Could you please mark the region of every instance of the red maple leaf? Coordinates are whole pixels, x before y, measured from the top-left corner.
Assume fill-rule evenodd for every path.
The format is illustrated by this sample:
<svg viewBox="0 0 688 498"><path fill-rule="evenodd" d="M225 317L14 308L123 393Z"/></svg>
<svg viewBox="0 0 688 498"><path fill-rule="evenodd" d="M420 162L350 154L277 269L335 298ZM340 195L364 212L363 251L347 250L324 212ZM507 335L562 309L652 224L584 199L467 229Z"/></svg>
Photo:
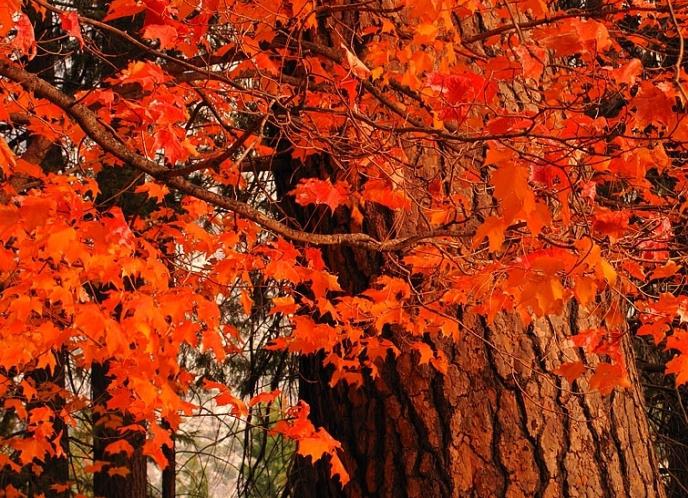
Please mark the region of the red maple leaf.
<svg viewBox="0 0 688 498"><path fill-rule="evenodd" d="M61 26L64 31L69 35L74 38L78 40L80 47L84 47L84 41L82 36L81 29L78 16L76 12L67 12L60 14Z"/></svg>
<svg viewBox="0 0 688 498"><path fill-rule="evenodd" d="M295 198L297 204L304 206L311 204L325 204L334 212L339 206L345 204L348 197L349 187L347 182L343 181L338 181L333 185L330 180L323 180L315 178L310 178L301 180L295 189L290 192Z"/></svg>

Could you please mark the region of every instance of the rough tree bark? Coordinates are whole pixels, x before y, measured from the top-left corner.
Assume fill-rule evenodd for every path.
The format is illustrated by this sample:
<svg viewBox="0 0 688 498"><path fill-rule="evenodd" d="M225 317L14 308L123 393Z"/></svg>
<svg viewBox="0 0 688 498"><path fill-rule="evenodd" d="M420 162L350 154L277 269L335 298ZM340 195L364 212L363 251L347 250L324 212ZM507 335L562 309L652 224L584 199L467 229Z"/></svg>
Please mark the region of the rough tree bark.
<svg viewBox="0 0 688 498"><path fill-rule="evenodd" d="M590 392L584 380L576 382L572 388L554 370L563 362L577 360L582 354L566 339L588 324L574 302L562 316L539 320L525 328L516 316L501 314L491 323L474 314L454 309L446 312L455 314L464 325L460 342L428 336L424 339L447 355L451 367L445 376L426 365L420 367L417 354L404 349L403 331L389 331L389 336L402 352L398 359L388 359L377 381L368 380L362 388L328 387L329 374L318 357L302 358L300 396L310 404L313 423L323 426L343 444L346 463L352 482L342 490L329 476L327 465L299 460L291 476L291 492L294 497L555 497L581 496L598 497L664 497L631 348L623 345L633 388L604 397ZM339 276L343 289L358 293L385 269L386 260L377 254L350 248L330 248L325 251L330 270ZM408 215L395 221L385 208L368 208L364 230L382 241L392 233L397 237L413 235L422 224L419 216ZM314 216L283 195L281 206L297 225L326 233L346 232L352 230L342 208L330 222ZM276 173L279 195L292 189L300 177L333 175L328 157L322 157L305 166L295 161ZM441 167L437 156L421 153L411 178L433 178ZM349 12L341 15L337 22L359 27L366 18ZM416 183L413 199L428 198L426 183Z"/></svg>
<svg viewBox="0 0 688 498"><path fill-rule="evenodd" d="M451 365L445 376L426 365L420 367L417 354L404 350L403 331L390 332L390 337L403 352L398 359L387 361L377 381L369 380L360 390L341 385L328 388L329 375L318 356L302 358L300 396L310 404L313 423L323 426L344 445L346 464L353 479L344 490L330 478L327 465L312 465L308 459L298 462L291 477L292 497L493 497L557 497L561 496L648 497L663 496L642 397L630 347L624 344L632 389L605 397L589 392L586 382L577 380L572 389L554 370L562 363L580 358L593 363L566 339L580 329L590 327L574 302L563 316L539 320L525 328L516 316L502 314L491 324L474 314L455 311L464 326L460 342L428 336L426 340L445 353ZM354 293L365 289L373 277L384 270L385 262L378 254L344 248L326 250L328 264L340 277L341 286ZM284 193L302 176L323 175L328 168L326 157L318 164L284 169L277 174L279 190ZM391 218L382 209L367 213L371 235L384 237ZM292 218L307 226L314 216L285 199L283 207ZM329 223L318 222L319 231L344 231L345 215ZM399 235L409 235L414 220L406 219L407 232Z"/></svg>
<svg viewBox="0 0 688 498"><path fill-rule="evenodd" d="M325 426L344 446L353 482L343 491L329 479L326 468L300 465L294 477L294 496L441 497L478 496L536 496L645 497L662 496L642 399L637 389L615 393L607 398L585 392L585 385L568 392L553 369L565 358L573 358L577 352L561 347L578 326L574 306L567 316L540 321L535 326L524 329L513 316L500 316L492 327L474 315L462 317L472 330L457 344L438 344L448 356L451 364L447 376L440 375L427 366L418 366L418 358L405 351L397 361L388 361L378 382L368 382L363 389L327 388L327 376L315 358L303 360L301 395L310 403L315 424ZM638 380L632 371L631 382Z"/></svg>

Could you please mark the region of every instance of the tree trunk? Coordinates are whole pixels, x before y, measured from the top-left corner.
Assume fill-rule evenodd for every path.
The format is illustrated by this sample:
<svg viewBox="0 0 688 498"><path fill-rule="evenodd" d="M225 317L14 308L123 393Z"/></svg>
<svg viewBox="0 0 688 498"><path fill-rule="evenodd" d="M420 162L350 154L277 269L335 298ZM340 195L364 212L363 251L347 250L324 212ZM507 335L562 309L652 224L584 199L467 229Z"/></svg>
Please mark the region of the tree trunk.
<svg viewBox="0 0 688 498"><path fill-rule="evenodd" d="M108 374L108 361L101 364L93 364L91 371L91 383L93 406L93 453L95 462L102 461L108 464L99 472L95 472L93 478L94 496L106 498L147 498L147 462L142 450L146 435L141 432L130 432L123 434L116 428L136 423L129 415L120 411L109 411L106 406L110 396L108 392L110 381ZM136 177L136 173L130 166L119 167L105 166L96 177L100 191L97 201L101 209L105 210L116 204L126 216L144 215L150 207L144 196L126 191ZM134 449L134 453L130 456L123 453L107 454L104 450L109 444L122 439L126 440ZM102 301L106 296L103 291L97 289L97 299ZM119 469L120 473L110 470L114 468ZM131 285L140 285L134 281Z"/></svg>
<svg viewBox="0 0 688 498"><path fill-rule="evenodd" d="M633 388L606 396L591 391L582 377L571 386L556 370L563 363L580 359L591 366L598 362L572 346L568 337L592 326L573 302L562 316L543 318L524 328L517 315L501 313L490 323L474 313L449 308L462 325L460 341L426 334L424 340L445 354L450 364L445 376L429 365L420 365L419 354L408 349L401 330L390 331L389 337L401 351L399 358L388 358L377 380L368 379L360 389L340 384L330 389L328 372L317 355L301 359L300 396L310 405L313 424L324 427L343 444L345 464L352 480L344 489L331 479L327 463L312 464L309 458L297 460L290 482L292 496L302 498L353 497L575 497L664 497L630 344L622 345ZM366 288L375 277L385 271L386 261L379 254L345 247L325 249L326 262L344 289L355 294ZM291 202L289 196L283 196L282 208L288 216L307 229L309 220L318 219L318 232L348 231L346 215L340 212L327 222ZM331 171L326 157L307 165L276 172L278 193L288 192L301 176L327 176ZM381 207L366 211L367 231L380 240L386 237L395 224L390 212ZM396 235L408 237L419 223L408 212ZM426 155L424 169L433 169L432 158Z"/></svg>
<svg viewBox="0 0 688 498"><path fill-rule="evenodd" d="M29 490L28 497L44 495L48 498L66 498L70 495L68 486L69 478L69 436L68 427L62 418L60 412L63 408L65 402L59 396L55 396L48 403L27 404L27 411L42 405L51 407L55 415L53 425L55 433L60 435L60 446L63 456L48 456L40 467L41 475L29 475ZM56 363L52 372L47 369L36 369L28 375L37 386L49 389L53 386L63 389L65 388L66 363L68 360L67 351L63 350L53 353L56 357Z"/></svg>
<svg viewBox="0 0 688 498"><path fill-rule="evenodd" d="M571 386L556 370L564 362L580 360L594 366L597 361L573 347L568 337L593 326L573 301L562 316L543 318L524 328L517 315L501 313L490 323L474 313L448 309L462 324L460 341L426 334L424 340L447 356L450 368L445 376L429 365L420 365L418 354L405 347L404 331L391 331L389 337L401 351L399 358L389 358L375 381L368 379L362 388L351 388L343 384L329 388L330 373L317 355L301 359L300 397L310 404L313 424L324 427L343 444L345 463L352 480L344 489L330 478L328 465L300 458L291 476L291 492L294 497L530 497L664 497L631 346L622 345L633 388L606 396L591 391L582 377ZM325 251L327 264L346 290L355 294L366 288L375 276L385 271L385 262L379 254L348 248L332 248ZM287 215L308 228L308 219L318 219L318 231L333 232L345 230L346 216L340 214L328 222L289 202L288 195L282 205ZM294 184L300 176L327 175L328 158L320 158L296 174L277 174L278 192L287 192L286 178ZM380 207L366 212L370 234L381 239L393 223L389 212ZM409 236L416 224L407 218L399 236Z"/></svg>
<svg viewBox="0 0 688 498"><path fill-rule="evenodd" d="M461 341L428 336L424 339L446 354L451 367L444 376L428 365L420 365L418 354L404 349L403 331L393 331L389 337L403 353L396 359L388 359L378 378L357 389L341 384L329 389L329 375L317 355L302 358L300 397L310 404L313 423L324 427L343 444L345 463L352 479L344 490L330 478L328 466L301 459L290 477L293 497L512 497L588 496L593 497L650 497L663 496L631 348L624 344L632 389L605 397L590 392L584 379L571 386L555 371L562 363L579 359L594 364L566 339L582 328L590 328L573 302L564 316L541 319L524 328L516 315L499 314L492 324L472 313L456 312L463 327ZM327 249L326 262L347 291L360 293L385 266L381 256L354 248ZM324 176L330 168L326 157L299 168L284 168L276 173L278 192L285 192L302 176ZM290 202L288 195L281 206L290 217L308 228L308 220L318 219L318 230L333 232L345 229L345 215L327 221ZM386 233L390 216L381 209L367 212L370 234L380 238ZM405 237L414 223L407 222Z"/></svg>
<svg viewBox="0 0 688 498"><path fill-rule="evenodd" d="M580 379L571 387L555 370L563 363L580 359L591 366L597 362L572 346L568 337L594 325L583 317L574 301L562 316L540 319L525 328L517 316L502 313L491 323L473 313L449 309L463 325L460 341L426 335L425 340L448 357L450 367L444 376L428 365L420 365L418 354L406 349L402 331L392 331L389 337L402 352L397 359L389 358L376 381L368 379L362 388L350 388L343 384L328 388L330 374L316 355L302 358L300 395L310 406L314 425L324 427L343 444L345 462L352 481L343 489L330 478L328 464L312 465L311 460L299 459L290 478L293 497L522 497L664 497L630 344L623 344L632 388L605 397L589 390L586 380ZM386 269L381 255L351 248L333 248L326 251L327 264L347 291L355 293L365 289L373 278ZM338 232L347 217L341 214L327 223L284 198L285 213L308 228L307 220L317 218L320 231ZM327 175L328 159L322 158L297 174L277 175L278 192L288 191L284 181L297 182L299 176ZM368 231L377 238L384 237L393 221L383 208L367 211ZM416 223L407 218L400 236L410 235Z"/></svg>
<svg viewBox="0 0 688 498"><path fill-rule="evenodd" d="M0 490L8 483L30 496L45 496L49 498L63 498L69 495L68 485L69 479L69 430L60 414L65 402L58 394L47 395L47 401L42 400L27 403L27 411L45 406L50 408L54 413L53 426L55 434L60 434L60 447L64 456L47 456L43 462L26 466L18 473L7 472L7 467L0 472ZM22 152L21 159L31 164L40 165L44 172L51 172L65 165L60 146L39 135L32 135L27 129L24 133L26 149ZM69 358L66 350L49 352L55 356L55 365L52 371L46 368L38 368L25 375L36 390L48 393L65 388L65 375ZM52 21L45 18L29 7L26 12L30 17L36 35L40 38L53 38L55 31ZM54 77L54 63L57 58L51 54L43 54L27 63L27 69L50 78ZM31 178L21 174L16 174L6 179L16 191L21 191L33 182ZM49 43L45 45L53 54L59 51L55 43ZM0 205L10 201L4 192L0 197Z"/></svg>
<svg viewBox="0 0 688 498"><path fill-rule="evenodd" d="M120 413L106 411L105 407L109 396L107 389L110 382L107 365L94 364L92 368L91 384L94 403L95 407L93 416L94 436L93 450L94 460L108 463L101 471L94 473L93 481L94 496L105 498L147 498L147 489L146 459L142 452L142 446L145 438L144 434L132 431L123 434L117 429L135 422ZM134 449L133 455L129 456L124 453L110 454L105 451L108 445L122 439L126 440Z"/></svg>
<svg viewBox="0 0 688 498"><path fill-rule="evenodd" d="M663 496L641 395L637 388L603 397L588 391L585 382L576 382L572 390L553 369L579 354L566 346L566 338L577 330L579 319L574 305L565 317L546 319L524 329L514 316L500 315L492 326L476 316L463 316L461 320L469 326L460 342L434 341L451 360L447 375L438 374L432 367L418 365L418 356L404 351L397 361L388 361L377 382L368 382L362 389L327 388L327 375L314 357L303 360L301 395L310 405L314 424L324 426L343 444L352 481L342 492L338 484L331 481L325 466L301 462L293 478L293 496L438 497L526 497L535 496L646 497ZM627 358L632 382L637 380L630 353Z"/></svg>
<svg viewBox="0 0 688 498"><path fill-rule="evenodd" d="M171 433L172 447L164 446L162 450L164 455L168 461L168 466L162 470L162 489L161 498L176 498L176 452L175 433ZM170 429L170 424L165 420L162 425L165 429Z"/></svg>
<svg viewBox="0 0 688 498"><path fill-rule="evenodd" d="M571 386L555 370L563 363L583 359L594 366L596 359L586 357L566 339L582 328L589 328L574 302L562 316L543 318L524 328L517 316L500 313L492 323L469 311L446 309L463 323L460 341L426 335L424 340L447 355L450 367L444 376L429 365L420 365L418 353L409 350L400 330L390 331L389 337L402 352L396 359L389 357L376 380L368 379L360 389L342 384L329 388L330 375L317 355L301 359L300 397L310 404L313 424L324 427L343 444L344 461L352 481L343 489L331 478L325 461L314 466L309 459L298 459L291 475L290 488L293 497L384 497L395 498L434 497L664 497L630 345L623 346L633 388L604 397L590 390L582 378ZM274 173L283 211L299 227L325 233L349 232L353 229L344 208L331 216L318 216L295 204L287 194L301 177L332 177L335 170L328 157L319 157L304 166L296 161ZM325 249L326 262L345 290L357 294L386 269L387 258L364 250L342 247ZM415 235L423 224L419 214L407 213L398 220L385 208L367 207L363 230L380 240ZM428 179L442 176L440 154L421 148L408 154L416 159L403 174L413 197L421 206L428 195ZM365 14L343 13L339 21L358 30L365 25Z"/></svg>
<svg viewBox="0 0 688 498"><path fill-rule="evenodd" d="M664 477L667 498L680 498L688 496L688 417L686 410L688 403L688 391L682 386L677 388L674 378L666 375L664 365L672 356L657 348L654 342L638 336L634 340L634 348L638 362L639 377L642 386L652 432L656 435L656 450L660 464L660 472Z"/></svg>

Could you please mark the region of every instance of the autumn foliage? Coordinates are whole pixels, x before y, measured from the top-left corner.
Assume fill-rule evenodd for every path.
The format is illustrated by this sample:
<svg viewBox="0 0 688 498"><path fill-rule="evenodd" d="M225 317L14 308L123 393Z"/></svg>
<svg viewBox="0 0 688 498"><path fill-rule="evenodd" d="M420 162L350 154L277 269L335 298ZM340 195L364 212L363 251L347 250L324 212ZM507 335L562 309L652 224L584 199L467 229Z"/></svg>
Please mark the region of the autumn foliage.
<svg viewBox="0 0 688 498"><path fill-rule="evenodd" d="M557 368L566 383L606 394L631 385L620 346L630 323L673 357L665 366L679 385L688 382L688 296L684 291L688 123L684 49L688 4L608 0L596 6L527 0L508 2L437 0L322 2L311 0L111 0L103 10L44 0L5 0L0 6L0 173L0 409L14 420L15 430L1 436L0 465L17 473L63 455L62 437L90 410L126 415L126 430L145 434L142 452L163 468L172 433L196 408L186 395L199 385L238 418L245 418L252 406L289 399L274 389L243 400L234 386L205 377L179 359L185 350L209 353L218 363L247 353L246 336L229 321L220 303L233 301L235 313L249 319L259 306L281 326L266 348L275 354L319 355L331 373L330 384L361 385L401 351L417 351L416 363L446 373L449 360L425 338L435 335L460 342L470 331L455 310L470 310L492 321L501 313L514 313L526 326L538 317L562 314L574 300L593 326L571 338L591 362L573 358ZM269 430L297 442L297 453L317 461L325 456L342 486L349 480L338 441L310 421L306 402L281 403L283 415ZM361 291L343 284L327 251L341 247L385 258L375 279ZM108 365L108 400L103 406L68 382L36 381L37 369L85 379L95 364ZM109 74L69 87L70 61L87 52L110 62ZM104 197L100 173L113 168L132 171L128 184ZM40 70L31 67L45 55L57 37L62 60ZM125 59L98 48L106 36L131 50ZM132 455L132 443L120 438L106 447L106 453ZM111 199L132 193L143 208L131 211ZM55 25L51 36L36 37L34 23ZM51 165L45 150L59 145L60 162ZM433 156L440 167L430 172L418 157ZM327 168L300 167L329 157ZM295 208L306 214L306 224L289 215ZM391 339L388 330L403 330L403 342ZM421 220L410 233L407 219ZM95 461L92 473L107 465Z"/></svg>

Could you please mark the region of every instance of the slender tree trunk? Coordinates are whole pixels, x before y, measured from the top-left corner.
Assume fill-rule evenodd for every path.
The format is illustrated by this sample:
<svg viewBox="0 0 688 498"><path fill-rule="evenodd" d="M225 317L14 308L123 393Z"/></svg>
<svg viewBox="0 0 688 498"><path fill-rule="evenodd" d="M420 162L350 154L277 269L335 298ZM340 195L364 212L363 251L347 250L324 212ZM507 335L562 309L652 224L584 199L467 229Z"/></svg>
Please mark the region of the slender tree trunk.
<svg viewBox="0 0 688 498"><path fill-rule="evenodd" d="M120 433L116 428L136 423L125 412L108 410L106 404L110 397L107 390L110 383L108 375L108 361L101 364L93 364L91 371L91 383L93 406L93 449L94 461L103 461L108 463L100 472L94 473L93 480L94 493L96 497L111 498L145 498L147 494L147 461L141 450L145 439L145 434L140 432ZM145 213L147 204L144 196L126 191L137 174L129 167L113 167L107 166L98 173L97 178L100 194L97 201L102 209L107 209L114 205L122 209L125 216ZM123 453L113 455L105 453L105 448L111 443L121 439L126 440L134 449L133 455L129 456ZM96 297L101 300L105 297L104 293ZM122 472L111 471L114 467Z"/></svg>
<svg viewBox="0 0 688 498"><path fill-rule="evenodd" d="M162 452L168 461L168 465L162 472L162 491L161 498L176 498L176 446L173 432L171 436L173 447L163 446ZM169 429L170 425L165 421L163 423L163 427Z"/></svg>
<svg viewBox="0 0 688 498"><path fill-rule="evenodd" d="M64 400L60 396L56 396L46 403L41 403L36 406L27 405L27 411L42 405L50 407L54 414L53 425L55 433L60 435L60 448L62 455L51 456L46 458L40 468L41 472L39 475L30 475L29 480L29 496L39 496L43 495L49 498L66 498L70 495L68 486L69 476L69 437L68 428L60 414L64 404ZM54 386L61 389L65 389L66 362L68 358L66 349L55 353L55 366L51 371L47 369L38 369L31 372L30 377L36 385L49 389Z"/></svg>
<svg viewBox="0 0 688 498"><path fill-rule="evenodd" d="M107 389L110 382L107 364L94 364L92 368L91 382L93 399L95 407L93 416L94 436L93 453L95 461L108 462L101 472L95 472L93 480L94 496L105 498L147 498L147 489L146 459L142 452L142 447L145 437L143 433L135 432L121 433L118 428L135 422L120 413L106 411L105 407L109 396ZM122 439L126 440L134 449L133 455L129 456L124 453L110 454L105 451L108 445Z"/></svg>
<svg viewBox="0 0 688 498"><path fill-rule="evenodd" d="M656 450L661 464L660 471L665 478L666 494L668 498L680 498L688 496L688 417L686 410L688 406L688 391L683 387L676 387L674 378L666 375L664 365L671 357L665 352L658 349L652 341L638 337L633 340L638 361L640 379L643 386L651 429L657 436Z"/></svg>

